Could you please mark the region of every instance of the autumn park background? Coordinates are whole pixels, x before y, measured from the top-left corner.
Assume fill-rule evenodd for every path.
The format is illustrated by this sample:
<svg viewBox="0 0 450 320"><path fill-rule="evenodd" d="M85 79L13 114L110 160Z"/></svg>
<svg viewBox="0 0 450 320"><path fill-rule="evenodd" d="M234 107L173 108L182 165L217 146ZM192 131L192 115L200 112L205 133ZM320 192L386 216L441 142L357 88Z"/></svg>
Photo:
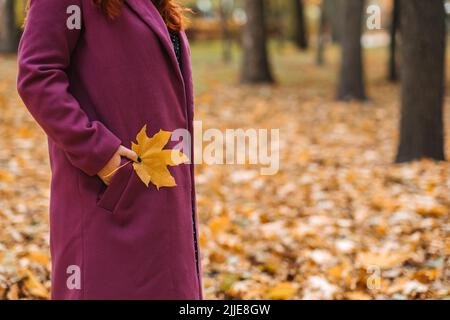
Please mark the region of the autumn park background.
<svg viewBox="0 0 450 320"><path fill-rule="evenodd" d="M280 170L275 176L261 176L257 166L197 165L197 184L205 297L212 299L450 299L450 166L444 155L450 156L449 90L444 71L449 69L445 54L446 30L450 12L450 3L440 0L195 0L183 2L194 10L188 32L191 42L196 98L196 119L203 121L203 128L273 128L280 129ZM0 0L0 299L49 299L50 262L48 240L49 165L46 138L29 114L16 93L16 49L24 14L24 0Z"/></svg>

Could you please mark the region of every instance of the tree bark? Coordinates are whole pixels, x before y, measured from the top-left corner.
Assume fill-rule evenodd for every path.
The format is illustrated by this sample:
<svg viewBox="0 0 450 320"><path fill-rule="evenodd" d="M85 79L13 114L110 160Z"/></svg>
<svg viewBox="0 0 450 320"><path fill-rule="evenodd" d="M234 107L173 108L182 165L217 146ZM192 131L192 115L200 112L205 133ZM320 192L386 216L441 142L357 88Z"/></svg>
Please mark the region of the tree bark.
<svg viewBox="0 0 450 320"><path fill-rule="evenodd" d="M14 0L4 0L0 2L0 52L12 53L17 51L18 43L19 38L15 20Z"/></svg>
<svg viewBox="0 0 450 320"><path fill-rule="evenodd" d="M317 48L316 57L316 64L319 66L323 66L325 62L324 56L326 37L327 22L326 1L323 1L321 7L318 32Z"/></svg>
<svg viewBox="0 0 450 320"><path fill-rule="evenodd" d="M364 0L346 0L342 3L343 17L343 30L341 42L342 50L342 57L340 77L338 89L338 99L346 101L351 100L367 100L364 80L362 54L361 38L362 34L362 20L364 5Z"/></svg>
<svg viewBox="0 0 450 320"><path fill-rule="evenodd" d="M331 34L333 43L339 43L341 40L343 32L343 14L342 9L344 5L346 0L323 0L325 4L328 19L331 26Z"/></svg>
<svg viewBox="0 0 450 320"><path fill-rule="evenodd" d="M285 0L276 0L271 2L270 3L270 11L275 21L276 30L273 36L275 37L277 45L277 49L281 50L285 47L286 41L286 36L285 31L286 27L285 18L286 14L285 5Z"/></svg>
<svg viewBox="0 0 450 320"><path fill-rule="evenodd" d="M295 25L294 36L294 41L298 48L305 50L308 48L308 32L305 11L304 0L293 0L294 4L294 20Z"/></svg>
<svg viewBox="0 0 450 320"><path fill-rule="evenodd" d="M229 27L230 5L229 0L220 0L219 7L219 12L221 25L222 39L223 45L222 58L225 63L230 63L232 60L232 35Z"/></svg>
<svg viewBox="0 0 450 320"><path fill-rule="evenodd" d="M398 76L397 47L397 36L399 28L400 20L400 0L394 0L394 3L392 15L392 19L390 29L390 35L389 58L389 66L388 71L389 69L388 77L389 81L395 82L398 80Z"/></svg>
<svg viewBox="0 0 450 320"><path fill-rule="evenodd" d="M243 31L243 61L241 78L241 82L246 83L271 83L274 81L268 59L267 40L267 34L264 13L264 0L245 0L245 9L247 16L247 22Z"/></svg>
<svg viewBox="0 0 450 320"><path fill-rule="evenodd" d="M445 12L442 0L401 0L401 13L402 58L401 81L402 79L400 140L397 158L397 162L406 162L424 158L429 158L437 160L444 160L443 100L444 94L446 35Z"/></svg>

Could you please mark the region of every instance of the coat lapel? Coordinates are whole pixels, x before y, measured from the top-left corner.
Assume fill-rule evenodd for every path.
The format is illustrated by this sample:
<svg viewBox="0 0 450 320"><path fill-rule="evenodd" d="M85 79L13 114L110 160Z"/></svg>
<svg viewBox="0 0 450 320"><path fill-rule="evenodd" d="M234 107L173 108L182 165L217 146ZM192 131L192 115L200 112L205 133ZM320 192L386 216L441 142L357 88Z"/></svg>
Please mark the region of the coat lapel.
<svg viewBox="0 0 450 320"><path fill-rule="evenodd" d="M173 47L168 30L161 16L151 0L126 0L126 2L129 6L155 33L159 38L163 46L167 52L175 69L180 77L183 78L181 74L176 55L173 49Z"/></svg>
<svg viewBox="0 0 450 320"><path fill-rule="evenodd" d="M188 104L188 110L192 120L193 114L193 93L192 72L190 60L190 51L189 42L187 38L186 34L183 30L180 34L180 38L182 54L182 72L184 79L186 88L186 92Z"/></svg>

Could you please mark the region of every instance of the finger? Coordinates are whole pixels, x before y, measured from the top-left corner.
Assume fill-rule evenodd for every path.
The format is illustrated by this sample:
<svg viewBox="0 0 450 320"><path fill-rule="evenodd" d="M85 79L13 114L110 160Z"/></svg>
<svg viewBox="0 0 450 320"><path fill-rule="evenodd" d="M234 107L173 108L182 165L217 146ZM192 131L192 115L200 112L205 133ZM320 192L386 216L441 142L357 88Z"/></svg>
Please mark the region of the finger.
<svg viewBox="0 0 450 320"><path fill-rule="evenodd" d="M138 155L133 151L125 147L121 146L119 149L119 155L123 156L135 162L138 162Z"/></svg>

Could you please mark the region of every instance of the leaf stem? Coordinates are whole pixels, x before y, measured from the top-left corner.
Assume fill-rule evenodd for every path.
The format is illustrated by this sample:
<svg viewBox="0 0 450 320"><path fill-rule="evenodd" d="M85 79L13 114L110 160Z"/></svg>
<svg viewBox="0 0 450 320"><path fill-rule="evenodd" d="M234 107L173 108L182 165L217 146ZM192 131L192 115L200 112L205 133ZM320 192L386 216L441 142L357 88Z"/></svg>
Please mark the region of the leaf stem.
<svg viewBox="0 0 450 320"><path fill-rule="evenodd" d="M104 178L107 178L114 174L119 170L129 164L133 162L133 160L132 162L131 160L127 162L114 170L105 176Z"/></svg>

